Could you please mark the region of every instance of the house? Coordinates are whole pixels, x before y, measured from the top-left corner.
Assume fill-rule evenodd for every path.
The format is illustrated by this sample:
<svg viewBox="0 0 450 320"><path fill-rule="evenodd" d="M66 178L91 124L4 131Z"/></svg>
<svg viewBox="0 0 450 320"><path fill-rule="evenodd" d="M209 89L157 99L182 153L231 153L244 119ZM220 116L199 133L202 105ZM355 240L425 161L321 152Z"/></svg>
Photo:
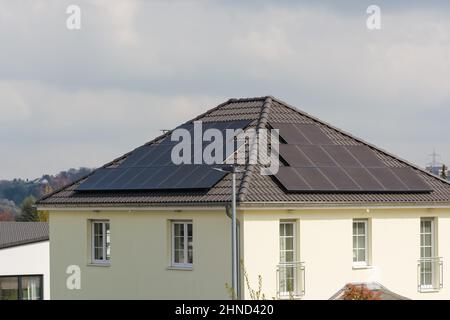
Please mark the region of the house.
<svg viewBox="0 0 450 320"><path fill-rule="evenodd" d="M43 222L0 222L0 300L41 300L50 298L50 271L49 248L49 231L48 224Z"/></svg>
<svg viewBox="0 0 450 320"><path fill-rule="evenodd" d="M271 150L278 149L280 165L272 174L263 174L264 163L244 162L237 174L237 204L239 256L240 261L238 295L243 299L250 299L250 290L246 284L246 274L251 288L257 288L259 274L262 280L262 290L267 298L328 299L348 283L380 283L400 296L412 299L450 299L450 184L418 167L272 97L229 100L177 128L192 133L198 123L223 133L227 129L279 129L279 145L271 144ZM231 237L228 210L231 199L231 174L214 170L215 164L173 164L174 130L165 134L103 166L89 175L39 200L38 209L50 211L52 299L230 299L226 284L231 285ZM250 159L252 143L247 140L245 145L233 142L231 152L226 152L221 159L239 159L239 150L244 147L245 159ZM75 275L66 271L74 266L81 286L67 287L67 279ZM197 156L183 153L188 161Z"/></svg>

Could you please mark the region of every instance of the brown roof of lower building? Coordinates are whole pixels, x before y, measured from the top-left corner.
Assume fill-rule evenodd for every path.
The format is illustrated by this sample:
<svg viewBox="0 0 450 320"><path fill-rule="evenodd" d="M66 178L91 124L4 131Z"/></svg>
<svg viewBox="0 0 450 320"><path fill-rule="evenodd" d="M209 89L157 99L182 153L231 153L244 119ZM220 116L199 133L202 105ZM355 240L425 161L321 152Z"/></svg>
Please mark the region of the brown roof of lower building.
<svg viewBox="0 0 450 320"><path fill-rule="evenodd" d="M232 99L187 122L198 120L205 122L251 120L249 127L267 128L268 123L307 123L317 125L335 144L352 145L365 145L370 147L387 167L411 167L433 190L429 193L288 193L270 176L260 175L258 165L249 165L243 167L244 173L237 175L238 199L241 205L262 204L275 206L282 203L292 206L331 206L340 205L347 206L370 205L410 205L414 204L450 206L450 183L370 144L326 123L275 98L267 96L258 98ZM227 175L210 190L156 191L80 192L75 190L87 177L73 183L39 200L37 206L44 207L140 206L193 205L217 205L222 206L230 201L231 176ZM115 167L131 153L128 153L102 167ZM169 132L147 143L157 143L171 132Z"/></svg>
<svg viewBox="0 0 450 320"><path fill-rule="evenodd" d="M44 222L0 222L0 249L8 248L22 245L45 241L49 240L49 230L48 223Z"/></svg>

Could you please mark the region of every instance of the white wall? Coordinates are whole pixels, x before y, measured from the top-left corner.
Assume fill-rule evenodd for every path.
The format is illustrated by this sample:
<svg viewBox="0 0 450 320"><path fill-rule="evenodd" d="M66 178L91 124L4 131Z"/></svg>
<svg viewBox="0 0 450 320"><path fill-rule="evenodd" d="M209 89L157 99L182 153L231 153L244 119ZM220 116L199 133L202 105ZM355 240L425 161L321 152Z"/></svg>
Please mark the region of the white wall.
<svg viewBox="0 0 450 320"><path fill-rule="evenodd" d="M50 299L50 279L49 241L35 243L12 247L10 248L0 249L0 276L13 275L43 275L43 283L44 299Z"/></svg>
<svg viewBox="0 0 450 320"><path fill-rule="evenodd" d="M228 299L225 283L230 282L230 221L223 211L196 211L192 209L180 211L59 211L50 213L52 292L52 298L61 299ZM279 219L295 220L297 224L297 236L298 260L305 262L306 274L306 294L302 299L328 299L348 282L378 282L394 292L412 299L450 299L450 209L411 208L377 208L325 209L281 210L246 210L238 212L241 223L241 255L253 288L257 288L257 278L260 274L263 279L263 290L268 300L276 296L276 268L279 261ZM435 217L437 226L438 254L444 260L444 288L437 292L419 293L417 289L417 261L420 257L420 217ZM170 254L169 223L170 219L188 219L194 222L194 269L190 271L170 270ZM111 224L111 265L107 267L90 266L88 228L90 219L109 219ZM371 268L355 270L352 266L352 220L356 218L366 218L370 220L371 230ZM78 265L81 269L81 290L68 290L65 285L67 277L66 268L70 265ZM243 298L250 298L247 291Z"/></svg>
<svg viewBox="0 0 450 320"><path fill-rule="evenodd" d="M261 275L263 279L263 291L269 299L276 296L276 266L279 261L279 225L280 219L296 220L297 224L297 244L299 260L305 262L306 274L306 293L303 299L328 299L348 282L378 282L397 294L413 299L450 299L450 209L421 209L417 208L403 209L369 209L362 209L329 209L269 211L248 210L242 214L243 236L243 259L253 287L256 287L257 276ZM444 275L444 288L438 291L423 293L417 291L417 263L420 256L420 217L435 217L437 231L437 256L443 257ZM364 269L354 269L352 261L352 221L356 218L369 218L371 237L371 267Z"/></svg>
<svg viewBox="0 0 450 320"><path fill-rule="evenodd" d="M204 211L163 212L159 211L136 211L72 212L66 211L50 213L52 295L52 299L228 299L229 295L224 284L231 282L230 257L230 220L223 210L214 212ZM194 261L192 270L183 270L170 268L170 220L192 220L193 225ZM106 219L110 220L111 240L111 258L109 266L95 266L91 264L89 229L91 219ZM66 268L72 265L79 265L81 273L81 289L69 290L66 286L67 275Z"/></svg>

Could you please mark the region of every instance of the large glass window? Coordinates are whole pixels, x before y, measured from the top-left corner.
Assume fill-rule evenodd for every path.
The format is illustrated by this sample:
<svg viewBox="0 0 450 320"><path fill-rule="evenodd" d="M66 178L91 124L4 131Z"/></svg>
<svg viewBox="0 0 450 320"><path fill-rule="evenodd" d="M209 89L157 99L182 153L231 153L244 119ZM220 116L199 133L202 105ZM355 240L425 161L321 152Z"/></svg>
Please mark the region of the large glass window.
<svg viewBox="0 0 450 320"><path fill-rule="evenodd" d="M92 221L92 263L109 263L110 259L110 226L109 221Z"/></svg>
<svg viewBox="0 0 450 320"><path fill-rule="evenodd" d="M358 220L353 220L353 265L368 265L368 221L364 219L360 219Z"/></svg>
<svg viewBox="0 0 450 320"><path fill-rule="evenodd" d="M43 290L42 283L43 275L34 275L32 276L14 276L0 277L0 300L39 300L43 299L42 294Z"/></svg>
<svg viewBox="0 0 450 320"><path fill-rule="evenodd" d="M172 221L172 265L180 267L192 267L193 261L193 226L192 222L188 221Z"/></svg>

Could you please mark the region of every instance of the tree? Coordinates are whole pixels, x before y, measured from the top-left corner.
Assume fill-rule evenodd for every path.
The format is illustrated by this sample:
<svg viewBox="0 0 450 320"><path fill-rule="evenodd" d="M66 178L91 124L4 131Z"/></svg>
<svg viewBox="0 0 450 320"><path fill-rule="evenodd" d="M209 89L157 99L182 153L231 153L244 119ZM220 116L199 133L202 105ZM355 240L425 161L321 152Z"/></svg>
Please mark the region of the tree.
<svg viewBox="0 0 450 320"><path fill-rule="evenodd" d="M38 216L38 221L43 222L48 222L49 220L49 211L39 211L37 212Z"/></svg>
<svg viewBox="0 0 450 320"><path fill-rule="evenodd" d="M36 208L34 206L36 199L32 196L28 196L30 197L25 198L21 205L21 213L19 217L18 216L18 221L38 221L39 219Z"/></svg>
<svg viewBox="0 0 450 320"><path fill-rule="evenodd" d="M14 216L11 211L7 210L5 211L0 211L0 221L14 221Z"/></svg>
<svg viewBox="0 0 450 320"><path fill-rule="evenodd" d="M368 289L366 285L359 285L347 284L345 288L343 296L343 300L381 300L380 296L381 294L380 292L370 291L372 290Z"/></svg>

